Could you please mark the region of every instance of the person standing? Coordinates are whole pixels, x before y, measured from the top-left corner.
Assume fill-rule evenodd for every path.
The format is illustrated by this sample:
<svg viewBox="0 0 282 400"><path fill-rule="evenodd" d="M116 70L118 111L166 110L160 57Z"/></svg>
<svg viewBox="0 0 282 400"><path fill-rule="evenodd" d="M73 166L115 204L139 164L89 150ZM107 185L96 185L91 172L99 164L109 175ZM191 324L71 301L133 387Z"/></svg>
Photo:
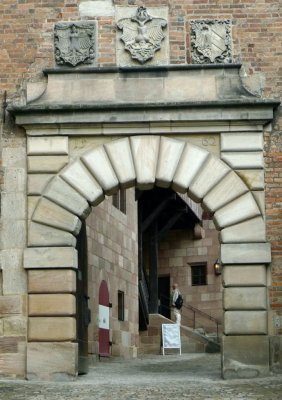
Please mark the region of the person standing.
<svg viewBox="0 0 282 400"><path fill-rule="evenodd" d="M178 288L178 284L176 283L175 282L172 286L171 303L173 310L174 319L176 324L181 325L181 314L180 309L177 308L175 304L176 301L180 293L179 289Z"/></svg>

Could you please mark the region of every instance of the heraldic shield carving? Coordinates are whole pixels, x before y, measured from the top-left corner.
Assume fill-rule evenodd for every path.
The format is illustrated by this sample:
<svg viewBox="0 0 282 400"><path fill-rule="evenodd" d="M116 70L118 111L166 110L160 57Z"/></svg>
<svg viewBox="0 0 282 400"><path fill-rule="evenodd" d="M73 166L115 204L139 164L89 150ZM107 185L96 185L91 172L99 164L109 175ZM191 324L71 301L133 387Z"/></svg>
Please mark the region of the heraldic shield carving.
<svg viewBox="0 0 282 400"><path fill-rule="evenodd" d="M95 57L95 24L92 22L85 22L60 23L56 24L54 34L55 38L54 42L55 46L55 57L56 63L60 65L69 64L75 66L80 63L87 64L92 64Z"/></svg>
<svg viewBox="0 0 282 400"><path fill-rule="evenodd" d="M232 63L231 40L231 25L230 20L201 20L199 21L191 21L191 33L192 55L192 62L197 64L214 63Z"/></svg>
<svg viewBox="0 0 282 400"><path fill-rule="evenodd" d="M161 43L165 37L163 30L167 25L167 21L163 18L156 18L149 15L145 7L142 6L137 9L136 15L130 18L124 18L119 20L117 24L118 29L123 31L121 39L124 43L124 48L130 52L132 58L137 60L142 64L154 57L155 52L161 49Z"/></svg>

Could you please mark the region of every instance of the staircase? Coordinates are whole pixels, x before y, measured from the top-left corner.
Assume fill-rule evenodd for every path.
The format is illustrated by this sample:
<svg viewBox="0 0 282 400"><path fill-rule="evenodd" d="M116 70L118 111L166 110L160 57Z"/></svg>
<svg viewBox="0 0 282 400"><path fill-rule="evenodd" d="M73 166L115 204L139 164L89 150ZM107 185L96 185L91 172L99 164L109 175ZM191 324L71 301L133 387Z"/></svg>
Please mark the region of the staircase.
<svg viewBox="0 0 282 400"><path fill-rule="evenodd" d="M197 330L181 325L180 329L181 335L181 341L182 353L205 353L203 352L211 353L220 352L220 345L214 337L214 339ZM149 323L147 331L140 332L139 341L139 349L138 351L139 355L150 354L160 354L161 330L162 324L169 324L174 322L167 318L159 314L149 314Z"/></svg>

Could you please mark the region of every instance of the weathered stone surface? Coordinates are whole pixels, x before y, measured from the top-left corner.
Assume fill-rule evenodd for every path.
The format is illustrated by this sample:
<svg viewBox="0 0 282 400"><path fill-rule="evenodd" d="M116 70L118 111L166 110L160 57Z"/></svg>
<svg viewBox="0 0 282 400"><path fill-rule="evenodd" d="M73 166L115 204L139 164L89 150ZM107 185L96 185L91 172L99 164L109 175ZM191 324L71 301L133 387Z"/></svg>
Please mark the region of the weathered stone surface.
<svg viewBox="0 0 282 400"><path fill-rule="evenodd" d="M188 193L191 198L196 202L200 202L209 191L227 174L230 170L227 165L220 160L216 157L212 155L210 155L207 161L201 169L200 171L194 179L189 187Z"/></svg>
<svg viewBox="0 0 282 400"><path fill-rule="evenodd" d="M80 2L79 7L79 11L80 15L82 18L86 17L113 16L115 11L115 9L112 3L112 0L96 0L95 2L87 0L84 0Z"/></svg>
<svg viewBox="0 0 282 400"><path fill-rule="evenodd" d="M23 249L26 245L26 221L24 220L2 219L2 231L0 237L0 247L3 249Z"/></svg>
<svg viewBox="0 0 282 400"><path fill-rule="evenodd" d="M4 179L3 192L21 192L25 190L26 184L26 170L23 168L12 168L6 167L4 171Z"/></svg>
<svg viewBox="0 0 282 400"><path fill-rule="evenodd" d="M267 310L266 298L267 294L265 287L244 287L238 288L232 287L234 288L225 288L223 292L223 306L225 310Z"/></svg>
<svg viewBox="0 0 282 400"><path fill-rule="evenodd" d="M224 335L267 335L267 311L253 311L226 311L224 314Z"/></svg>
<svg viewBox="0 0 282 400"><path fill-rule="evenodd" d="M239 223L245 220L253 218L260 215L260 211L255 200L250 192L245 194L234 200L230 203L216 211L214 218L214 223L219 229L223 229L225 227Z"/></svg>
<svg viewBox="0 0 282 400"><path fill-rule="evenodd" d="M252 264L271 263L271 248L270 243L246 243L242 244L221 244L221 260L223 264Z"/></svg>
<svg viewBox="0 0 282 400"><path fill-rule="evenodd" d="M1 195L1 214L6 218L8 218L12 220L21 219L25 219L26 217L26 197L25 193L8 193L2 192Z"/></svg>
<svg viewBox="0 0 282 400"><path fill-rule="evenodd" d="M236 170L237 173L251 190L264 190L265 185L264 182L264 171L262 170Z"/></svg>
<svg viewBox="0 0 282 400"><path fill-rule="evenodd" d="M248 379L263 376L269 375L269 341L267 336L253 336L249 337L243 336L223 336L222 341L223 350L222 353L222 359L223 375L224 379L239 379L244 378Z"/></svg>
<svg viewBox="0 0 282 400"><path fill-rule="evenodd" d="M12 147L3 147L2 152L2 160L3 166L10 168L21 168L26 169L26 150L25 146L23 147L14 148Z"/></svg>
<svg viewBox="0 0 282 400"><path fill-rule="evenodd" d="M78 363L78 343L46 343L38 342L36 343L28 343L27 348L27 380L39 379L42 380L63 380L64 378L67 380L77 375Z"/></svg>
<svg viewBox="0 0 282 400"><path fill-rule="evenodd" d="M173 180L172 188L176 191L182 193L186 192L190 184L202 167L207 160L209 153L205 150L204 150L199 147L187 143L184 149Z"/></svg>
<svg viewBox="0 0 282 400"><path fill-rule="evenodd" d="M265 222L263 218L259 216L254 218L232 226L226 228L221 230L220 233L221 243L232 243L261 242L266 242L266 235Z"/></svg>
<svg viewBox="0 0 282 400"><path fill-rule="evenodd" d="M120 184L122 188L130 187L135 183L136 177L134 165L130 145L128 137L123 139L113 141L104 145L106 151L117 176Z"/></svg>
<svg viewBox="0 0 282 400"><path fill-rule="evenodd" d="M156 170L158 158L160 137L155 136L138 136L134 137L131 137L130 140L133 158L136 172L137 180L137 188L144 190L150 189L154 186L156 174Z"/></svg>
<svg viewBox="0 0 282 400"><path fill-rule="evenodd" d="M79 218L60 206L44 198L41 198L32 216L32 221L40 223L70 232L76 234L78 234L81 228L81 222Z"/></svg>
<svg viewBox="0 0 282 400"><path fill-rule="evenodd" d="M76 272L73 270L61 270L56 269L52 270L28 270L28 292L31 293L75 293L76 289Z"/></svg>
<svg viewBox="0 0 282 400"><path fill-rule="evenodd" d="M257 286L266 286L266 265L228 265L223 267L223 287L230 287L234 286L237 287L241 287L248 286L246 287Z"/></svg>
<svg viewBox="0 0 282 400"><path fill-rule="evenodd" d="M229 151L234 152L256 151L263 150L264 143L263 138L263 132L244 132L234 133L231 132L227 133L221 133L221 151Z"/></svg>
<svg viewBox="0 0 282 400"><path fill-rule="evenodd" d="M99 184L107 195L111 195L117 191L119 184L119 182L114 171L106 152L103 146L100 146L96 148L85 153L81 158L84 163L91 172Z"/></svg>
<svg viewBox="0 0 282 400"><path fill-rule="evenodd" d="M104 198L104 194L102 189L94 178L87 169L81 162L82 161L77 160L69 165L60 175L63 179L73 187L93 205L99 204Z"/></svg>
<svg viewBox="0 0 282 400"><path fill-rule="evenodd" d="M14 353L1 354L0 361L0 375L3 377L7 377L12 378L10 377L19 378L23 378L25 377L26 367L26 359L25 354L22 350L22 352Z"/></svg>
<svg viewBox="0 0 282 400"><path fill-rule="evenodd" d="M281 373L282 369L282 337L280 336L273 336L271 337L270 338L270 367L272 372L277 373Z"/></svg>
<svg viewBox="0 0 282 400"><path fill-rule="evenodd" d="M26 273L23 269L22 262L23 254L23 250L15 249L10 250L2 250L1 255L1 263L3 280L2 283L2 291L4 295L17 294L22 294L26 293Z"/></svg>
<svg viewBox="0 0 282 400"><path fill-rule="evenodd" d="M11 296L6 295L8 296L0 296L0 317L3 317L16 314L20 314L24 311L23 304L23 300L24 300L23 296L9 295Z"/></svg>
<svg viewBox="0 0 282 400"><path fill-rule="evenodd" d="M166 188L170 187L172 181L178 164L186 142L165 137L161 137L158 161L156 176L156 182L157 186Z"/></svg>
<svg viewBox="0 0 282 400"><path fill-rule="evenodd" d="M235 172L231 171L211 190L210 190L203 200L203 206L212 212L214 212L231 201L247 192L248 190L247 186L242 181Z"/></svg>
<svg viewBox="0 0 282 400"><path fill-rule="evenodd" d="M265 214L265 192L263 191L252 191L253 196L257 203L262 215L264 216Z"/></svg>
<svg viewBox="0 0 282 400"><path fill-rule="evenodd" d="M48 183L52 178L55 175L51 174L29 174L28 177L28 185L27 194L30 195L41 195L43 191Z"/></svg>
<svg viewBox="0 0 282 400"><path fill-rule="evenodd" d="M41 197L39 196L28 196L27 201L27 205L28 205L27 209L28 213L28 219L30 220L35 209Z"/></svg>
<svg viewBox="0 0 282 400"><path fill-rule="evenodd" d="M28 229L28 247L41 247L60 246L62 247L67 246L71 246L75 247L76 243L76 237L71 234L71 233L51 227L33 222L30 222Z"/></svg>
<svg viewBox="0 0 282 400"><path fill-rule="evenodd" d="M27 155L68 155L68 137L58 136L51 136L49 137L28 137L27 144Z"/></svg>
<svg viewBox="0 0 282 400"><path fill-rule="evenodd" d="M28 331L28 335L29 341L71 341L76 339L76 322L75 318L69 317L29 317Z"/></svg>
<svg viewBox="0 0 282 400"><path fill-rule="evenodd" d="M56 203L69 211L74 214L84 219L88 216L91 211L89 204L82 195L81 195L74 189L62 179L60 177L56 176L47 188L44 193L44 197Z"/></svg>
<svg viewBox="0 0 282 400"><path fill-rule="evenodd" d="M40 248L29 248L25 249L24 254L24 268L28 269L32 269L34 268L38 269L43 268L77 268L77 250L71 247L42 247Z"/></svg>
<svg viewBox="0 0 282 400"><path fill-rule="evenodd" d="M262 169L264 165L263 154L263 152L224 152L222 153L221 154L221 159L227 163L233 169Z"/></svg>
<svg viewBox="0 0 282 400"><path fill-rule="evenodd" d="M27 160L28 172L31 173L56 173L60 171L68 162L69 161L68 156L64 156L58 155L56 156L29 156Z"/></svg>
<svg viewBox="0 0 282 400"><path fill-rule="evenodd" d="M11 316L13 317L8 317L3 319L3 332L5 336L26 336L27 334L27 317L23 316Z"/></svg>
<svg viewBox="0 0 282 400"><path fill-rule="evenodd" d="M29 294L29 316L68 316L75 315L76 311L76 299L74 295L70 294Z"/></svg>

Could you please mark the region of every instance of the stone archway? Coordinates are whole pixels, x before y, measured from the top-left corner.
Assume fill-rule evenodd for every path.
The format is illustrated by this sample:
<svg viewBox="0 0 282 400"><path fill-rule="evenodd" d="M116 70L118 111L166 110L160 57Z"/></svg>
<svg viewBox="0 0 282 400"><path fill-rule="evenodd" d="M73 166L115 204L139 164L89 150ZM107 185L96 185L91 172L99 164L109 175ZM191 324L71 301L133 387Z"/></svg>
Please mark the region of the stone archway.
<svg viewBox="0 0 282 400"><path fill-rule="evenodd" d="M249 188L227 164L207 151L184 141L161 136L149 136L143 135L115 140L88 151L64 167L45 187L32 215L28 230L28 245L24 257L24 267L28 270L29 285L39 279L42 283L42 290L29 296L29 310L38 310L36 318L30 312L27 360L27 376L31 378L41 365L41 376L51 376L55 374L66 374L75 375L77 371L77 347L74 342L76 338L73 275L78 262L75 247L75 237L80 230L81 222L89 213L92 206L99 204L106 195L113 194L119 187L126 188L134 186L141 189L149 189L155 186L171 187L176 191L188 194L193 200L202 204L204 208L214 213L214 222L220 232L221 248L221 260L224 266L224 308L223 377L239 376L248 370L249 377L267 373L269 369L266 291L266 263L270 262L270 246L265 240L265 224L261 210ZM46 366L50 350L56 359L53 365ZM244 364L240 365L232 360L240 360L248 355L248 365ZM51 287L58 279L62 280L54 292ZM44 312L46 301L49 305L48 314ZM60 310L57 306L59 300Z"/></svg>

